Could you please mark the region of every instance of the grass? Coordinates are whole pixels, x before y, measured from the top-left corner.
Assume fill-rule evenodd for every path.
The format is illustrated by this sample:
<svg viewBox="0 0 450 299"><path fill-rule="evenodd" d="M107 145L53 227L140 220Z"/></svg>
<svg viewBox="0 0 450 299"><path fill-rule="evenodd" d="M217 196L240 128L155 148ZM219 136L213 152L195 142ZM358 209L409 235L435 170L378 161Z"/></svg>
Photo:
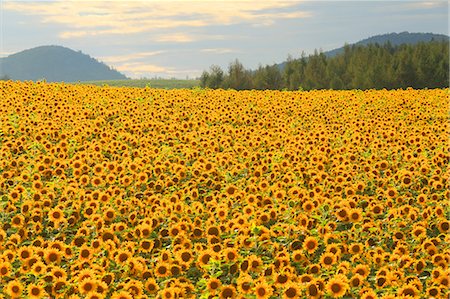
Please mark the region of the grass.
<svg viewBox="0 0 450 299"><path fill-rule="evenodd" d="M147 87L166 89L174 89L191 88L196 87L200 85L200 80L190 79L126 79L124 80L112 80L94 81L90 81L78 82L81 84L91 84L99 86L108 85L108 86L127 87L137 87L142 88Z"/></svg>

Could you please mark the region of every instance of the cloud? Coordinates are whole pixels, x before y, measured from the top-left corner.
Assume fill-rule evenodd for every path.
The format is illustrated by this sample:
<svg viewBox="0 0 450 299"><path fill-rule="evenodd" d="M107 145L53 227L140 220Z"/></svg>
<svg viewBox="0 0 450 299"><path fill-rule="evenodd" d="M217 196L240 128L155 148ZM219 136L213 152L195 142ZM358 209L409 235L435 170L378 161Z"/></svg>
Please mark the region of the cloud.
<svg viewBox="0 0 450 299"><path fill-rule="evenodd" d="M166 34L157 36L155 39L152 39L157 42L168 42L183 43L192 42L196 40L197 39L193 36L188 34L180 33L175 33L171 34Z"/></svg>
<svg viewBox="0 0 450 299"><path fill-rule="evenodd" d="M114 64L132 61L153 56L159 55L169 52L164 50L158 50L160 51L141 52L129 54L122 55L104 56L99 57L100 60L107 63Z"/></svg>
<svg viewBox="0 0 450 299"><path fill-rule="evenodd" d="M134 74L139 75L151 73L165 73L171 70L168 68L151 64L145 64L137 62L129 62L131 63L126 63L119 65L118 64L115 68L120 71Z"/></svg>
<svg viewBox="0 0 450 299"><path fill-rule="evenodd" d="M169 33L165 34L162 34L155 37L150 40L153 41L163 43L187 43L202 40L222 40L226 39L226 36L222 35L213 35L185 33Z"/></svg>
<svg viewBox="0 0 450 299"><path fill-rule="evenodd" d="M145 32L157 32L163 29L185 28L199 28L217 25L229 25L243 23L247 23L253 26L268 26L272 24L278 19L305 18L311 15L307 12L293 9L300 1L288 1L271 0L267 1L247 0L231 1L203 0L173 1L158 0L136 1L52 1L30 2L6 1L3 5L3 10L15 11L28 15L35 15L40 17L41 24L57 24L62 28L59 37L64 39L103 35L127 35ZM191 41L191 37L173 34L173 36L161 37L156 40L162 42L173 41L182 43Z"/></svg>
<svg viewBox="0 0 450 299"><path fill-rule="evenodd" d="M180 69L172 67L166 67L152 64L148 64L137 62L131 62L127 63L124 63L117 66L114 68L132 78L152 77L156 75L168 78L176 76L180 77L181 76L183 77L187 75L192 76L198 75L203 71L199 69Z"/></svg>
<svg viewBox="0 0 450 299"><path fill-rule="evenodd" d="M205 53L221 54L234 53L238 53L239 51L234 49L228 48L206 48L199 51Z"/></svg>
<svg viewBox="0 0 450 299"><path fill-rule="evenodd" d="M423 2L419 2L411 3L410 6L416 8L430 8L443 7L448 6L448 2L446 1L421 1Z"/></svg>
<svg viewBox="0 0 450 299"><path fill-rule="evenodd" d="M0 57L6 57L10 55L15 53L16 52L4 51L0 51Z"/></svg>

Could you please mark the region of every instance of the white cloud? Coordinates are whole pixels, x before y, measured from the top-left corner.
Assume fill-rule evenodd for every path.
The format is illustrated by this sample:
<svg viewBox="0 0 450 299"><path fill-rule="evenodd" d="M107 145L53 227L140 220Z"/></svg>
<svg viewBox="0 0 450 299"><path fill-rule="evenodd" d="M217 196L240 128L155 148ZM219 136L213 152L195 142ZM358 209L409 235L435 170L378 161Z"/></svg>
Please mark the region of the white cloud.
<svg viewBox="0 0 450 299"><path fill-rule="evenodd" d="M197 39L193 36L188 34L180 33L174 33L172 34L168 34L160 35L153 39L151 40L158 42L162 42L167 43L165 42L178 43L183 43L192 42L196 40Z"/></svg>
<svg viewBox="0 0 450 299"><path fill-rule="evenodd" d="M142 63L138 62L131 62L127 63L120 64L114 68L132 78L136 78L160 76L165 78L190 76L196 76L200 74L203 70L195 69L180 69L172 67L167 67L151 64Z"/></svg>
<svg viewBox="0 0 450 299"><path fill-rule="evenodd" d="M157 35L156 37L149 39L154 42L165 43L187 43L202 40L223 40L227 38L223 35L211 35L201 34L183 33L177 32L179 33L172 33Z"/></svg>
<svg viewBox="0 0 450 299"><path fill-rule="evenodd" d="M122 55L105 56L101 56L98 58L104 62L114 64L133 61L134 60L138 60L140 59L158 55L163 54L168 52L160 49L159 51L141 52Z"/></svg>
<svg viewBox="0 0 450 299"><path fill-rule="evenodd" d="M139 75L149 73L165 73L169 71L171 69L164 67L151 64L147 64L136 62L129 62L131 63L126 63L118 65L115 68L120 71L123 72L131 73Z"/></svg>
<svg viewBox="0 0 450 299"><path fill-rule="evenodd" d="M277 19L298 18L310 17L309 13L302 11L284 12L300 2L295 0L287 1L271 0L267 1L247 0L231 1L203 0L175 1L152 0L142 1L72 1L47 1L35 2L7 1L3 4L3 10L17 11L24 14L41 16L41 23L62 25L62 30L59 34L60 38L66 39L71 38L79 38L87 36L136 34L143 32L156 32L161 29L196 28L218 25L228 25L240 23L247 23L255 26L262 25L267 26L273 24ZM190 42L192 37L174 34L156 39L162 42L172 41L179 42ZM283 8L283 11L276 11Z"/></svg>
<svg viewBox="0 0 450 299"><path fill-rule="evenodd" d="M201 52L208 53L219 54L236 53L240 52L239 51L234 49L228 48L206 48L199 51Z"/></svg>
<svg viewBox="0 0 450 299"><path fill-rule="evenodd" d="M4 51L0 51L0 57L6 57L10 55L15 53L16 52Z"/></svg>

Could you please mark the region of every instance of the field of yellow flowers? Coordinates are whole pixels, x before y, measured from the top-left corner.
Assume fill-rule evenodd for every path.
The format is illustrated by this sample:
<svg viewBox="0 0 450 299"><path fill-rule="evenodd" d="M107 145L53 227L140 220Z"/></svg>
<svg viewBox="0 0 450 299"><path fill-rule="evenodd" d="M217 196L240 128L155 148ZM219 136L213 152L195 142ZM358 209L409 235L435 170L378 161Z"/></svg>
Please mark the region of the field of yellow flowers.
<svg viewBox="0 0 450 299"><path fill-rule="evenodd" d="M102 87L10 81L0 84L0 298L164 298L444 298L448 296L450 259L448 167L449 159L448 90L335 91L287 92L278 91L168 90Z"/></svg>

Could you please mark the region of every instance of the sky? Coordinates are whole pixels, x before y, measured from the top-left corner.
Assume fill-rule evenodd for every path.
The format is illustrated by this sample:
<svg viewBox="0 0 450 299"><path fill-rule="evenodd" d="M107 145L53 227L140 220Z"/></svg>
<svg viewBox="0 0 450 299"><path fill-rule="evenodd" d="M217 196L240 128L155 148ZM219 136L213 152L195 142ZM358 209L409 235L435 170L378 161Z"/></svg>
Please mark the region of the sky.
<svg viewBox="0 0 450 299"><path fill-rule="evenodd" d="M23 50L44 45L61 45L89 55L116 69L131 78L195 78L215 63L226 71L230 62L237 58L246 68L256 69L259 65L279 63L285 60L289 54L296 58L303 52L310 55L316 49L326 51L376 35L395 32L429 32L449 35L449 1L318 1L232 0L226 1L208 0L86 1L75 0L51 1L0 0L0 58Z"/></svg>

